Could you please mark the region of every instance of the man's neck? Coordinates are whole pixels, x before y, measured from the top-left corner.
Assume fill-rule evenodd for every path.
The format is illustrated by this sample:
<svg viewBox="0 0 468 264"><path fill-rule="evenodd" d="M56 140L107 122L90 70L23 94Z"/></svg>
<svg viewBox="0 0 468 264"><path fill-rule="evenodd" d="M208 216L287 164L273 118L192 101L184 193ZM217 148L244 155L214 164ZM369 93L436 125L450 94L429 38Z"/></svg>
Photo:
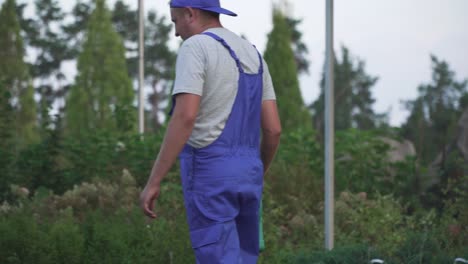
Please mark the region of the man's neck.
<svg viewBox="0 0 468 264"><path fill-rule="evenodd" d="M208 22L204 24L200 25L199 32L200 33L212 28L218 28L223 27L221 23L219 22L221 21L212 21Z"/></svg>

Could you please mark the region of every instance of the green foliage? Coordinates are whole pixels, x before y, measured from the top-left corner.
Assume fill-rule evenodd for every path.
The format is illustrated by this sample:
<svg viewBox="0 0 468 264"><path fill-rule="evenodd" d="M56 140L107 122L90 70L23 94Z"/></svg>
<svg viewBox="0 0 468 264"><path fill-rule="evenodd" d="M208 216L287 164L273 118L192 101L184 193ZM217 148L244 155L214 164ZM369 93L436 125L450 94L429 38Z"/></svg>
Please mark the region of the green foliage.
<svg viewBox="0 0 468 264"><path fill-rule="evenodd" d="M372 108L375 100L372 96L371 88L376 84L378 78L368 75L365 71L365 64L363 60L353 58L350 53L347 47L341 46L341 62L336 57L334 63L334 85L335 89L334 93L335 107L335 130L342 130L352 128L357 128L363 130L367 130L376 128L385 124L385 114L376 114ZM314 115L314 127L323 134L324 122L324 109L325 73L323 73L320 85L322 90L318 99L311 105Z"/></svg>
<svg viewBox="0 0 468 264"><path fill-rule="evenodd" d="M23 40L20 34L20 26L16 10L16 5L15 0L7 0L2 3L0 14L0 40L0 59L0 81L4 87L11 93L12 98L17 100L21 92L26 88L28 73L27 65L25 63L23 59L25 54L24 51Z"/></svg>
<svg viewBox="0 0 468 264"><path fill-rule="evenodd" d="M46 241L50 247L50 258L52 263L83 263L85 245L85 239L82 232L76 222L76 221L68 211L64 211L61 217L51 224L45 243Z"/></svg>
<svg viewBox="0 0 468 264"><path fill-rule="evenodd" d="M161 194L156 204L158 219L152 222L147 221L137 205L140 188L145 182L159 147L162 136L131 136L119 138L99 133L81 140L60 139L58 160L40 166L31 162L55 155L38 152L29 156L22 152L24 161L31 160L20 167L22 183L13 187L11 192L17 199L0 205L0 231L1 263L27 263L33 259L35 263L62 263L67 255L70 263L149 263L157 260L163 263L190 263L194 262L189 240L181 188L177 168L170 172L162 185ZM410 175L415 169L409 166L384 162L382 157L388 148L373 133L354 130L342 131L337 137L342 148L338 148L337 157L350 155L356 161L337 165L336 176L338 181L348 170L356 175L345 191L337 190L335 209L336 249L329 252L323 251L323 158L321 146L315 139L315 131L299 129L284 134L281 148L265 179L264 194L264 230L266 249L261 255L258 263L362 263L374 258L381 258L387 263L451 263L455 257L466 257L467 230L464 224L468 220L466 202L466 178L449 182L447 191L455 193L444 201L443 212L419 208L408 215L407 202L413 194L404 193L391 195L389 184L399 191L398 175ZM33 181L47 165L55 168L50 177L60 179L54 184L46 185L49 179L44 177L37 180L41 187L29 185L27 181ZM358 177L367 173L385 178L396 177L393 181L382 183L370 177ZM374 164L387 168L377 172ZM370 186L376 184L364 192L360 186ZM29 172L23 167L32 167ZM34 176L28 179L24 174Z"/></svg>
<svg viewBox="0 0 468 264"><path fill-rule="evenodd" d="M405 216L403 215L404 209L401 204L390 195L384 196L377 194L375 200L367 199L367 193L362 192L357 194L342 192L336 202L336 228L337 244L345 245L345 243L350 244L365 243L378 248L384 252L395 252L398 247L404 240L405 220Z"/></svg>
<svg viewBox="0 0 468 264"><path fill-rule="evenodd" d="M164 114L165 106L170 94L170 90L174 76L174 69L176 54L168 46L170 35L172 30L172 26L165 16L161 16L153 10L150 10L145 19L145 36L144 43L145 63L144 67L145 79L145 85L151 86L151 92L148 96L148 103L152 106L150 112L148 112L147 126L149 131L158 130L162 125L159 115ZM127 53L127 62L129 74L136 81L138 78L138 62L137 43L138 37L137 33L138 21L137 10L133 10L127 5L121 1L116 1L112 15L112 20L118 32L125 41Z"/></svg>
<svg viewBox="0 0 468 264"><path fill-rule="evenodd" d="M304 104L299 87L297 67L292 47L291 38L291 29L284 15L278 10L273 10L273 29L268 35L268 40L266 49L264 54L264 58L267 63L272 79L275 90L278 103L279 114L282 121L283 130L293 130L300 127L311 128L311 117Z"/></svg>
<svg viewBox="0 0 468 264"><path fill-rule="evenodd" d="M349 190L353 192L358 192L362 191L367 192L379 187L385 188L393 179L389 177L388 166L388 154L389 146L377 138L371 135L371 133L357 130L350 130L343 132L337 132L336 137L336 188L338 192L345 190Z"/></svg>
<svg viewBox="0 0 468 264"><path fill-rule="evenodd" d="M147 36L145 40L145 60L146 60L144 72L145 72L145 82L151 84L152 92L147 99L152 107L150 115L149 127L152 127L155 131L162 127L162 123L159 116L166 113L167 104L164 104L169 98L172 86L172 81L175 75L174 68L176 59L176 55L168 46L170 35L172 31L172 24L169 23L164 16L159 16L156 12L152 11L148 13L145 25L145 36Z"/></svg>
<svg viewBox="0 0 468 264"><path fill-rule="evenodd" d="M15 136L16 143L18 147L37 141L38 138L36 120L36 108L34 98L34 89L29 84L28 68L24 60L25 55L22 37L20 33L20 24L16 9L16 4L14 0L7 0L2 5L0 12L0 19L3 23L0 23L0 57L2 58L0 62L0 81L2 88L2 94L6 89L10 94L11 98L9 102L12 106L14 110L15 122L13 126L16 130Z"/></svg>
<svg viewBox="0 0 468 264"><path fill-rule="evenodd" d="M8 186L12 181L14 173L13 171L14 165L15 144L14 139L14 122L13 118L14 114L13 109L10 103L11 96L9 91L5 89L5 87L1 81L0 83L0 168L2 168L0 171L0 200L6 199L8 195Z"/></svg>
<svg viewBox="0 0 468 264"><path fill-rule="evenodd" d="M60 26L59 26L65 17L64 13L61 9L58 0L35 0L34 3L37 17L31 20L30 30L26 30L26 37L30 46L35 48L38 54L36 60L32 66L32 76L41 78L41 85L40 89L45 88L52 89L50 88L55 85L49 80L44 79L60 73L60 66L62 61L67 58L67 46L62 34Z"/></svg>
<svg viewBox="0 0 468 264"><path fill-rule="evenodd" d="M0 254L0 261L3 263L46 263L51 261L50 255L46 255L50 249L48 243L45 244L46 234L39 224L35 221L31 219L31 215L26 212L20 212L14 215L3 216L0 220L0 231L2 235L0 239L0 247L2 250L2 254Z"/></svg>
<svg viewBox="0 0 468 264"><path fill-rule="evenodd" d="M189 263L193 261L185 218L181 187L172 183L174 175L162 185L162 196L157 205L160 216L157 221L150 222L145 219L140 209L136 207L139 190L135 180L128 172L124 172L120 179L115 182L97 181L93 183L84 183L60 196L37 193L32 200L22 200L19 208L11 208L5 211L0 211L0 229L2 233L0 240L2 251L0 263L154 263L155 260L164 263Z"/></svg>
<svg viewBox="0 0 468 264"><path fill-rule="evenodd" d="M34 89L32 85L28 85L26 89L21 92L19 98L19 103L17 107L17 114L16 125L17 129L18 145L22 148L28 144L37 143L39 140L39 132L37 122L37 110L36 103L34 99Z"/></svg>
<svg viewBox="0 0 468 264"><path fill-rule="evenodd" d="M308 48L302 40L302 32L297 28L303 20L286 17L286 20L290 28L291 34L291 38L292 46L297 67L298 74L305 73L309 73L309 69L310 63L306 57L308 53Z"/></svg>
<svg viewBox="0 0 468 264"><path fill-rule="evenodd" d="M402 135L415 143L415 146L419 157L424 165L428 164L433 161L438 154L442 152L454 137L455 133L456 124L464 108L464 98L468 98L468 80L458 81L455 80L455 73L450 69L448 64L444 61L439 59L435 56L431 55L432 71L432 82L428 84L423 84L418 87L418 97L414 100L410 100L406 102L406 107L410 111L410 115L405 123L402 127Z"/></svg>
<svg viewBox="0 0 468 264"><path fill-rule="evenodd" d="M139 184L145 183L162 139L162 135L147 135L143 138L139 135L124 137L117 137L111 133L105 132L91 134L84 139L64 138L55 129L45 140L38 144L31 145L19 154L17 164L18 176L13 183L29 188L35 189L41 186L49 189L56 193L62 193L72 188L75 184L86 181L90 181L96 178L115 179L120 176L123 169L129 169L135 176Z"/></svg>
<svg viewBox="0 0 468 264"><path fill-rule="evenodd" d="M64 91L63 83L65 79L64 73L61 69L61 63L67 59L72 59L68 52L67 44L61 25L65 19L65 14L61 9L58 0L34 0L35 16L32 18L21 18L21 25L25 38L27 44L30 50L33 49L35 53L34 59L30 66L30 71L36 85L34 89L40 93L40 103L41 109L51 105L58 99L63 99ZM49 117L46 112L41 110L39 113L39 123L46 122Z"/></svg>
<svg viewBox="0 0 468 264"><path fill-rule="evenodd" d="M342 264L354 264L369 263L373 259L378 259L379 254L376 253L374 249L367 246L363 244L355 244L350 246L338 247L330 251L316 251L311 253L305 252L301 252L296 256L292 256L290 263L299 264Z"/></svg>
<svg viewBox="0 0 468 264"><path fill-rule="evenodd" d="M104 0L98 0L95 8L89 19L83 51L78 58L78 74L76 78L76 83L71 89L66 108L66 123L67 133L72 136L81 137L88 132L101 129L111 131L118 129L115 112L118 108L131 110L134 97L132 85L127 72L125 57L125 51L122 40L113 27L109 12L105 6ZM134 131L134 127L130 128L123 126L126 130L116 130L125 133ZM134 108L131 114L136 115Z"/></svg>

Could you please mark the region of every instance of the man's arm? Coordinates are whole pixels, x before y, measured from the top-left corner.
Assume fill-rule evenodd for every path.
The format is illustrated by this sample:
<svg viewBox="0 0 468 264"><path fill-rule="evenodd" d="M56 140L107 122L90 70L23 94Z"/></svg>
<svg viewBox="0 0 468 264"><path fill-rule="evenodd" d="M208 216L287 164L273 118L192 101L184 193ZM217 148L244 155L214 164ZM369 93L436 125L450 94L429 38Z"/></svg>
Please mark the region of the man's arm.
<svg viewBox="0 0 468 264"><path fill-rule="evenodd" d="M280 139L281 131L281 125L275 100L267 100L262 103L261 120L262 133L261 150L261 157L264 167L264 173L266 173L274 157L278 147Z"/></svg>
<svg viewBox="0 0 468 264"><path fill-rule="evenodd" d="M162 180L166 175L175 162L178 155L180 153L188 139L192 131L199 108L201 97L197 95L185 93L176 95L176 104L171 118L162 144L157 158L154 163L152 170L147 183L140 196L140 205L146 215L152 218L156 218L156 214L153 211L155 201L159 195L160 184Z"/></svg>

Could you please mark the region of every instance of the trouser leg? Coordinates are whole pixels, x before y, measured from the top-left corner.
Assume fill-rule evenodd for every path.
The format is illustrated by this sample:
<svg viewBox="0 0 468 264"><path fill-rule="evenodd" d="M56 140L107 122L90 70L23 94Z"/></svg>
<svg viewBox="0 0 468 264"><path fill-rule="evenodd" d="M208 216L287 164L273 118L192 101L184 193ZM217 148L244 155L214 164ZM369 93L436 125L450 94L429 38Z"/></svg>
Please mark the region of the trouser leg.
<svg viewBox="0 0 468 264"><path fill-rule="evenodd" d="M236 218L236 222L239 236L240 250L241 256L244 264L256 264L259 254L259 227L258 214L244 214L240 215Z"/></svg>
<svg viewBox="0 0 468 264"><path fill-rule="evenodd" d="M242 198L242 205L239 214L236 218L236 221L242 258L244 264L252 264L256 263L259 255L259 213L261 197L261 185L249 185L248 192L243 193Z"/></svg>
<svg viewBox="0 0 468 264"><path fill-rule="evenodd" d="M237 264L250 263L242 261L239 243L239 238L235 221L234 220L226 222L216 224L212 226L197 230L191 231L192 244L195 254L197 264L216 264L220 263L225 264Z"/></svg>

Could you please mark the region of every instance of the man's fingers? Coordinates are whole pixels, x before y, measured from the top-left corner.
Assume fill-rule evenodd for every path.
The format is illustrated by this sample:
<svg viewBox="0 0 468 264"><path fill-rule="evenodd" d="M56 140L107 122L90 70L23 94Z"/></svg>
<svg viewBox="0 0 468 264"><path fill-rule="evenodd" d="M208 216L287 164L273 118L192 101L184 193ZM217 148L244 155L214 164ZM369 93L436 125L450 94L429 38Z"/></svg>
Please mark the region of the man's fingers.
<svg viewBox="0 0 468 264"><path fill-rule="evenodd" d="M154 205L159 193L157 190L154 195L151 195L149 191L145 188L140 197L140 205L143 210L144 214L151 218L156 218L157 216L154 212Z"/></svg>
<svg viewBox="0 0 468 264"><path fill-rule="evenodd" d="M145 201L144 208L143 207L145 215L147 215L147 216L152 218L156 218L156 214L152 211L153 206L151 206L149 205L154 203L153 202L147 203Z"/></svg>

